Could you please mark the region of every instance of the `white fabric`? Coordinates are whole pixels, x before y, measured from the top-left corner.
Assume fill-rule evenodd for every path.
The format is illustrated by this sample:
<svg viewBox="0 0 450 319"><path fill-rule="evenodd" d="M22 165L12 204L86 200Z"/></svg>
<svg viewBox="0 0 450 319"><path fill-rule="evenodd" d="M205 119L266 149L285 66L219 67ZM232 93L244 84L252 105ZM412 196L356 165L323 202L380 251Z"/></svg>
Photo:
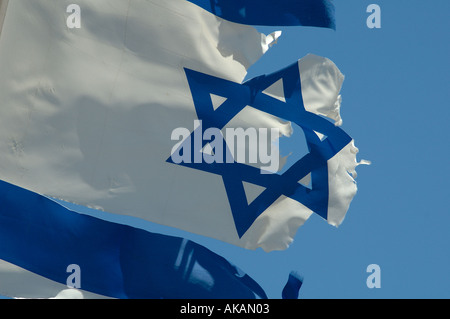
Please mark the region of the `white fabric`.
<svg viewBox="0 0 450 319"><path fill-rule="evenodd" d="M262 214L242 238L238 238L221 176L166 163L175 142L170 139L172 130L179 127L191 128L197 117L183 67L241 83L248 69L281 34L275 33L266 37L250 27L227 22L184 0L159 1L117 0L76 1L82 10L80 30L66 27L66 8L72 1L10 0L0 43L0 179L42 194L113 213L136 216L158 223L179 228L251 249L261 247L267 251L287 248L298 228L313 212L293 200L282 197ZM299 63L303 78L305 104L315 112L339 121L339 92L343 77L334 65L319 57L310 56ZM251 108L246 108L235 122L252 127L279 128L282 135L290 136L291 124ZM340 194L330 193L331 202L339 202L331 222L337 225L345 213L354 191L352 186L349 193L345 192L345 204L340 203ZM342 177L349 156L337 156L329 163L336 171L334 177ZM335 182L330 176L330 183L339 186L342 181Z"/></svg>
<svg viewBox="0 0 450 319"><path fill-rule="evenodd" d="M9 0L0 0L0 35L2 29L4 20L6 13L6 11Z"/></svg>

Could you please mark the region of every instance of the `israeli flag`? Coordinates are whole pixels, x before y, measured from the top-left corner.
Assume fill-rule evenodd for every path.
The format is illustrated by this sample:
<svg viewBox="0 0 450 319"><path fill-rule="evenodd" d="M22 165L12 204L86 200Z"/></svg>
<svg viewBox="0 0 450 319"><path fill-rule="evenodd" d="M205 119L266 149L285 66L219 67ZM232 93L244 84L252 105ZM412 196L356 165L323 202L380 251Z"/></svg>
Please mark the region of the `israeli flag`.
<svg viewBox="0 0 450 319"><path fill-rule="evenodd" d="M249 25L298 25L334 28L333 7L328 0L277 1L129 0L79 0L76 5L67 0L1 0L0 5L0 136L0 258L12 263L0 265L0 274L24 274L20 267L35 273L60 283L47 292L49 297L66 284L68 263L79 265L83 271L83 287L90 293L119 298L227 297L264 298L266 294L256 282L229 262L200 246L184 239L155 234L76 213L54 201L62 200L115 214L128 215L210 237L249 249L280 250L289 247L298 228L315 212L336 227L341 223L356 192L356 149L352 139L340 127L340 91L344 78L334 63L323 57L309 55L277 72L243 82L249 68L275 43L282 33L261 34ZM280 145L298 131L303 133L309 150L305 156L291 161L280 150ZM293 276L282 294L294 298L302 283ZM64 291L56 297L78 297L77 293ZM157 250L159 242L165 242L164 250ZM3 283L15 276L2 276ZM21 294L8 289L7 295ZM137 255L143 263L133 263ZM173 289L182 283L183 290Z"/></svg>
<svg viewBox="0 0 450 319"><path fill-rule="evenodd" d="M72 1L16 0L9 2L0 39L0 180L40 194L112 213L136 216L154 222L225 241L249 249L260 247L267 251L285 249L292 241L296 231L312 213L317 213L333 225L340 225L356 191L352 174L357 163L353 141L339 126L340 90L344 77L329 59L310 55L278 72L244 82L247 69L275 43L280 32L264 35L244 24L277 24L334 27L329 1L282 1L278 2L260 1L257 8L252 1L197 1L117 0L77 1L80 12L78 24L69 8ZM309 153L288 168L277 149L279 141L290 136L295 126L300 128L306 136ZM242 144L238 132L244 132L243 137L255 143Z"/></svg>

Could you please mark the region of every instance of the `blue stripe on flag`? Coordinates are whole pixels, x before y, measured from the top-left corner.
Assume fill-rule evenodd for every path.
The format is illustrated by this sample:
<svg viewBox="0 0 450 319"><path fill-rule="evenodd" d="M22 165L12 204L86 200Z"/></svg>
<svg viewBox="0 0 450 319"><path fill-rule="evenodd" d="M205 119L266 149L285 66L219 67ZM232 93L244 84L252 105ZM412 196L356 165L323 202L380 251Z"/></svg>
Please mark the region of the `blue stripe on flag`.
<svg viewBox="0 0 450 319"><path fill-rule="evenodd" d="M287 284L285 286L282 292L282 298L285 299L298 299L299 295L299 291L303 283L303 277L299 275L299 274L295 272L291 272L289 275Z"/></svg>
<svg viewBox="0 0 450 319"><path fill-rule="evenodd" d="M33 272L65 285L70 274L66 271L69 265L75 264L80 267L81 289L103 295L118 298L242 298L267 298L263 289L250 277L225 259L202 246L188 240L181 238L152 233L144 230L103 220L74 212L45 197L2 181L0 183L0 258Z"/></svg>
<svg viewBox="0 0 450 319"><path fill-rule="evenodd" d="M323 27L335 29L334 6L333 2L329 0L257 0L187 0L224 19L234 22L251 25L284 26L308 26Z"/></svg>

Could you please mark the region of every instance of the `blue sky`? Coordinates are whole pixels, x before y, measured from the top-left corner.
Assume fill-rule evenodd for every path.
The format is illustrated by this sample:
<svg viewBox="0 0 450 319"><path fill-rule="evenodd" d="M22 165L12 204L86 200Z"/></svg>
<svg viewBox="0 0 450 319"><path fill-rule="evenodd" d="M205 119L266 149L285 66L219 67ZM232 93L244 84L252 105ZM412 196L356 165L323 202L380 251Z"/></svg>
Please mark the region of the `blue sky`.
<svg viewBox="0 0 450 319"><path fill-rule="evenodd" d="M266 256L255 253L255 262L236 254L238 262L261 283L272 297L277 298L283 277L292 268L305 275L300 297L305 298L450 298L449 251L450 237L448 229L450 222L448 179L450 175L445 161L450 152L448 122L450 118L449 100L450 42L449 1L366 1L348 0L336 2L337 31L312 28L286 28L278 44L251 69L251 75L273 71L309 53L325 56L333 60L346 77L342 91L343 100L341 112L344 122L342 128L354 138L360 151L358 158L372 160L372 166L358 166L358 190L343 224L337 229L328 225L317 216L313 216L298 232L294 243L287 251L270 254ZM366 8L373 2L381 7L381 29L368 29ZM368 264L377 263L381 269L381 288L369 289L366 284Z"/></svg>
<svg viewBox="0 0 450 319"><path fill-rule="evenodd" d="M344 122L342 128L354 138L360 151L358 158L372 161L372 166L358 166L358 191L342 225L338 228L329 225L315 214L298 231L293 244L288 250L266 253L261 250L250 251L211 239L148 223L145 229L189 238L205 246L236 264L260 283L270 298L279 298L290 271L296 270L305 278L299 298L450 298L450 263L449 242L450 207L448 182L450 175L445 160L450 154L448 123L450 118L448 74L450 70L449 18L450 2L446 0L422 1L374 1L346 0L336 2L337 30L294 27L281 28L283 35L272 49L250 69L249 77L279 70L307 54L312 53L330 58L346 77L342 91L343 100L341 112ZM381 29L369 29L366 24L367 5L377 3L381 9ZM368 289L366 282L368 275L367 266L376 263L381 269L381 288ZM271 33L276 28L258 28L265 33Z"/></svg>
<svg viewBox="0 0 450 319"><path fill-rule="evenodd" d="M279 28L258 28L266 34L279 29L284 32L276 45L256 64L250 69L249 78L283 68L311 52L331 59L346 77L341 93L343 98L341 113L344 122L342 128L353 137L360 152L358 158L372 161L372 166L358 166L358 191L342 225L338 228L329 225L315 214L298 231L294 242L288 250L266 253L261 250L250 251L215 240L154 224L132 221L128 222L152 231L189 238L230 260L259 282L270 298L279 298L290 271L297 271L305 278L299 298L450 298L450 237L448 229L450 222L449 170L446 161L450 154L448 122L450 118L450 88L447 76L450 71L450 24L449 19L450 1L388 0L336 0L337 30L295 27ZM381 29L369 29L366 24L367 5L377 3L381 9ZM371 264L379 264L381 271L381 288L368 289L366 267Z"/></svg>

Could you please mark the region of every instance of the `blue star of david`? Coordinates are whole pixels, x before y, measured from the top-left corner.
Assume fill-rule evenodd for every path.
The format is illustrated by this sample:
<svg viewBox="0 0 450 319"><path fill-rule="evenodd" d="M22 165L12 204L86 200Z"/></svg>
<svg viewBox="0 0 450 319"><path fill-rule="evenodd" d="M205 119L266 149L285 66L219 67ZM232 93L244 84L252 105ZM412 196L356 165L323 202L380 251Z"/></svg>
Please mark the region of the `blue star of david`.
<svg viewBox="0 0 450 319"><path fill-rule="evenodd" d="M326 119L313 113L306 111L303 102L298 64L294 63L290 66L273 74L260 76L242 84L233 82L188 69L185 70L198 118L202 120L201 135L207 128L216 128L221 129L247 106L260 110L296 124L301 127L305 135L309 152L295 163L282 174L262 174L259 168L237 162L229 163L193 163L178 163L180 165L222 176L223 181L238 235L242 237L256 219L260 215L282 195L299 202L327 220L328 208L328 175L327 162L351 141L351 137L347 135L344 131ZM285 103L262 92L282 78L285 98ZM266 188L255 200L248 204L243 183L244 181ZM211 93L228 99L215 110L211 98ZM303 186L299 181L311 173L311 188ZM204 141L199 149L193 149L195 143L190 143L192 153L201 151L208 142ZM315 132L321 132L326 138L321 140ZM175 164L170 156L166 162ZM224 139L224 150L229 150ZM194 129L190 138L196 133Z"/></svg>

